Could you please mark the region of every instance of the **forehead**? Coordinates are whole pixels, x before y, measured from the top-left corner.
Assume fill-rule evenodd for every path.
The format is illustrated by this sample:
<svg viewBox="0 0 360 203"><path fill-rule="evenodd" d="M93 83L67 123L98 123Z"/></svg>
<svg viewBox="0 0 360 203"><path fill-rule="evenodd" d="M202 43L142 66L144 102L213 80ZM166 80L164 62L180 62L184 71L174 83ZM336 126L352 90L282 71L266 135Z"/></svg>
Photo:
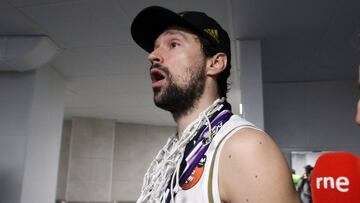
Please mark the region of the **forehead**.
<svg viewBox="0 0 360 203"><path fill-rule="evenodd" d="M171 26L166 29L159 35L155 41L155 45L161 38L168 37L176 37L189 41L194 40L198 40L198 36L192 31L186 28L178 26Z"/></svg>

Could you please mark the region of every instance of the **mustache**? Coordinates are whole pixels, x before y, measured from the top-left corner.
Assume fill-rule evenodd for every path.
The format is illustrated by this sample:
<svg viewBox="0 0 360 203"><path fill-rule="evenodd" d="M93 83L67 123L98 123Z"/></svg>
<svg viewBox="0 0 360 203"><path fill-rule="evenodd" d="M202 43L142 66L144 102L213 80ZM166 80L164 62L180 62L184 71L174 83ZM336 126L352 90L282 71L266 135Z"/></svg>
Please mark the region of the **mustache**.
<svg viewBox="0 0 360 203"><path fill-rule="evenodd" d="M152 70L153 68L157 68L161 70L163 69L163 66L158 63L153 63L152 65L151 63L150 70Z"/></svg>
<svg viewBox="0 0 360 203"><path fill-rule="evenodd" d="M154 63L153 65L152 63L149 70L151 71L153 68L156 68L162 71L167 75L169 75L170 74L169 69L165 66L163 66L158 63Z"/></svg>

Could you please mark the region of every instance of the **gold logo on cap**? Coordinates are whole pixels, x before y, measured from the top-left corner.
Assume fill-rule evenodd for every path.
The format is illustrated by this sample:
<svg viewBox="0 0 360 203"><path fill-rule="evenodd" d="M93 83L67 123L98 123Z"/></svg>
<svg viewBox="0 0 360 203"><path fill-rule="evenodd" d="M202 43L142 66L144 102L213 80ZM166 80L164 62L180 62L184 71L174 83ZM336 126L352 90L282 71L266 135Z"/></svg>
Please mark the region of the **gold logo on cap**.
<svg viewBox="0 0 360 203"><path fill-rule="evenodd" d="M183 13L179 13L180 17L184 17L184 15L188 12L181 12Z"/></svg>
<svg viewBox="0 0 360 203"><path fill-rule="evenodd" d="M218 30L217 29L213 29L207 28L208 29L204 29L204 31L214 38L217 42L217 43L221 43L219 41L219 37Z"/></svg>

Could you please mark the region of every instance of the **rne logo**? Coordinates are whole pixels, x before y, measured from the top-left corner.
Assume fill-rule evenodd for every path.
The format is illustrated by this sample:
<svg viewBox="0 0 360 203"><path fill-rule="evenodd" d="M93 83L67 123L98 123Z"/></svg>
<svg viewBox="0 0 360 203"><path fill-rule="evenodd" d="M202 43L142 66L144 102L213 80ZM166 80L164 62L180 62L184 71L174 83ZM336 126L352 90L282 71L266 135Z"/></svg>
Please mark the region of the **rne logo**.
<svg viewBox="0 0 360 203"><path fill-rule="evenodd" d="M341 176L335 179L332 177L317 177L316 180L316 189L320 189L319 190L323 188L326 189L336 189L341 192L348 192L349 190L350 182L348 178L343 176Z"/></svg>

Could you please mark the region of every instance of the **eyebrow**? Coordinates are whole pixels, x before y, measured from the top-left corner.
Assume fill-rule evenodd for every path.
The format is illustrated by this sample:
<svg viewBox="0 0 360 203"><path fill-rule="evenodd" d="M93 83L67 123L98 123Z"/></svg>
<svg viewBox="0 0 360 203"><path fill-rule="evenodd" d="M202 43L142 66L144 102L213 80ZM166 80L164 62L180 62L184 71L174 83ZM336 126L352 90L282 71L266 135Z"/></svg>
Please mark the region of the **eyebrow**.
<svg viewBox="0 0 360 203"><path fill-rule="evenodd" d="M163 35L178 35L185 39L185 40L189 40L189 37L186 35L180 30L172 29L167 29L169 30L165 30L163 33ZM194 39L197 40L199 40L199 38L195 35ZM156 45L157 39L154 44Z"/></svg>
<svg viewBox="0 0 360 203"><path fill-rule="evenodd" d="M186 39L188 39L188 37L182 32L178 30L167 30L162 34L167 35L179 35Z"/></svg>

